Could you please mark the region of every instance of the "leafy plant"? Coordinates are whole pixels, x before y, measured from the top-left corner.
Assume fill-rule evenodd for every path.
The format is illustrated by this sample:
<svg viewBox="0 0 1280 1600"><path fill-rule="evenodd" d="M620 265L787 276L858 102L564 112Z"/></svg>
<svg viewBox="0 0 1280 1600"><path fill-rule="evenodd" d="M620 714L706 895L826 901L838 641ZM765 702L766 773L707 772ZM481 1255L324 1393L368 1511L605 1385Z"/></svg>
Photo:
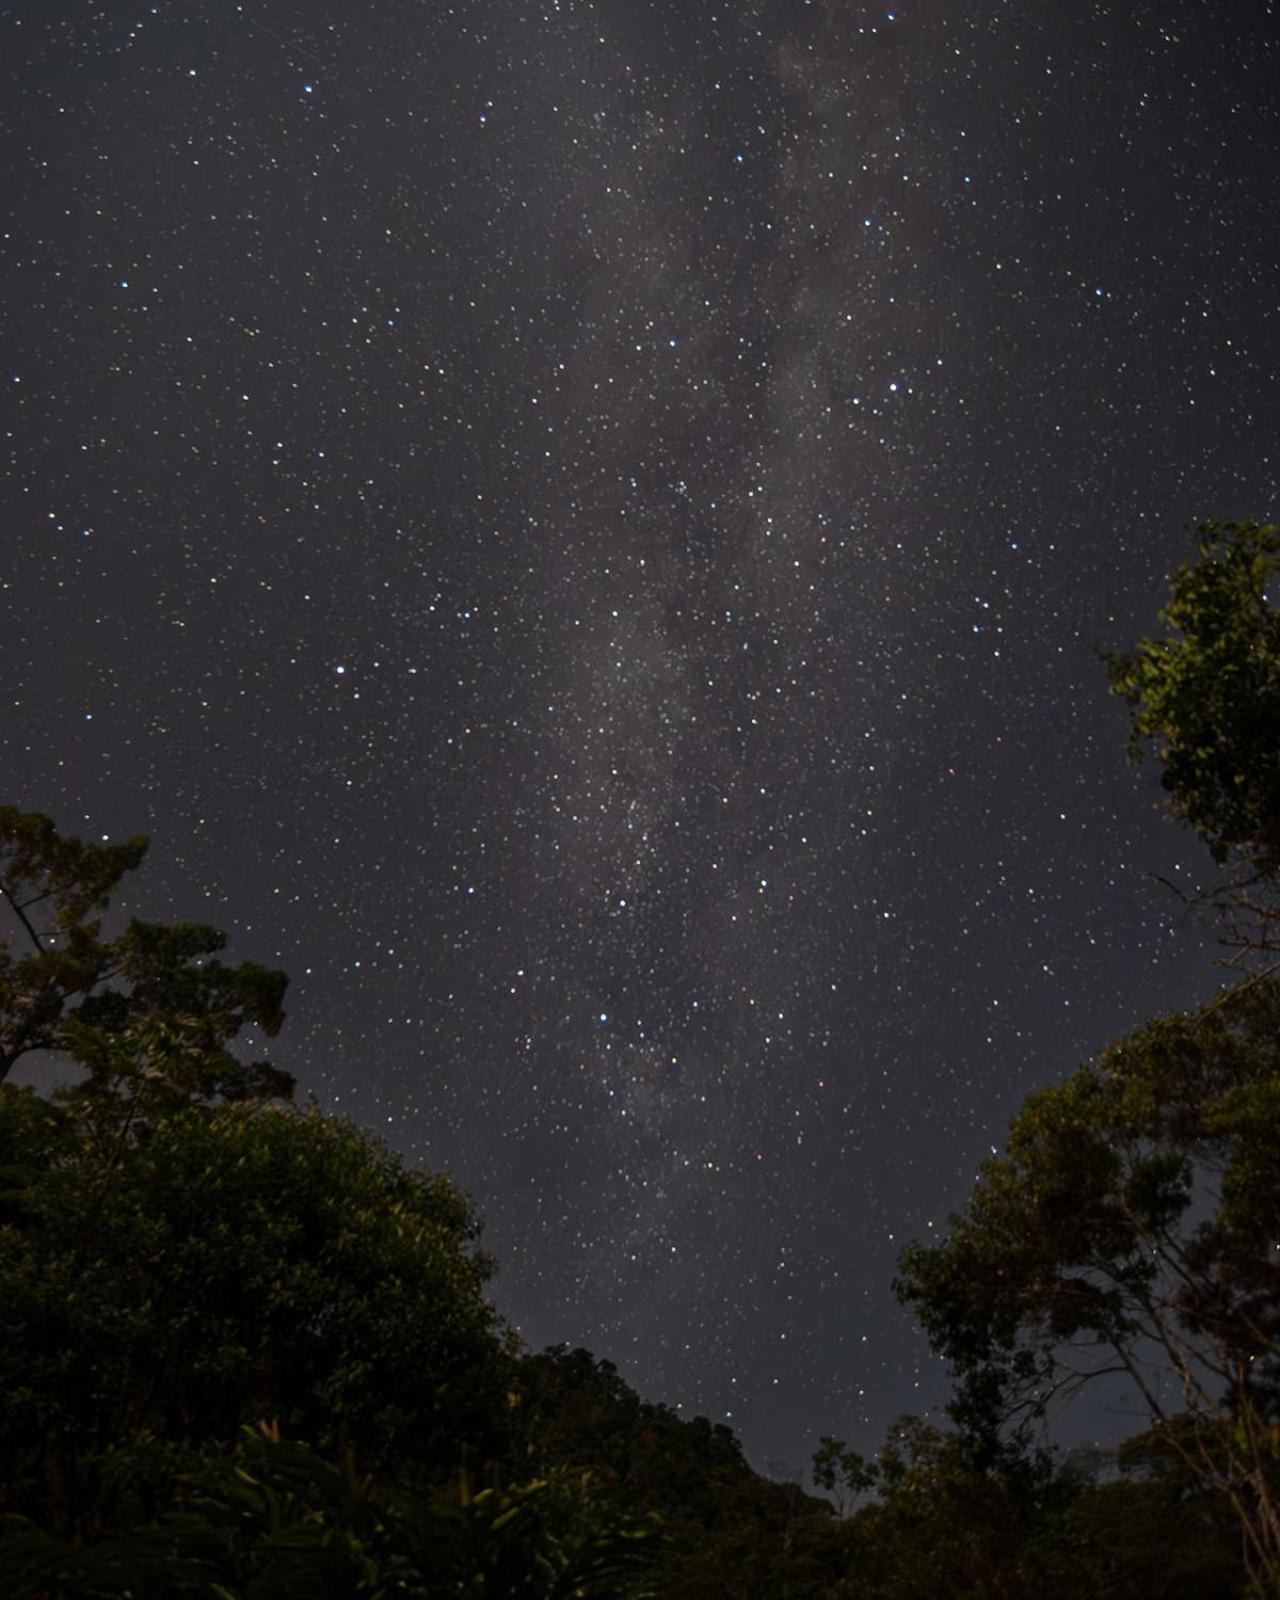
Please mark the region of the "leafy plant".
<svg viewBox="0 0 1280 1600"><path fill-rule="evenodd" d="M658 1594L653 1571L658 1539L654 1526L605 1513L594 1499L591 1479L557 1476L513 1485L476 1488L465 1472L453 1484L422 1487L360 1471L350 1447L333 1458L269 1429L245 1430L235 1451L181 1482L177 1506L150 1527L80 1546L15 1523L0 1547L0 1586L15 1600L57 1593L66 1600L160 1600L167 1595L201 1595L223 1600L390 1600L394 1597L509 1597L522 1600L646 1600Z"/></svg>

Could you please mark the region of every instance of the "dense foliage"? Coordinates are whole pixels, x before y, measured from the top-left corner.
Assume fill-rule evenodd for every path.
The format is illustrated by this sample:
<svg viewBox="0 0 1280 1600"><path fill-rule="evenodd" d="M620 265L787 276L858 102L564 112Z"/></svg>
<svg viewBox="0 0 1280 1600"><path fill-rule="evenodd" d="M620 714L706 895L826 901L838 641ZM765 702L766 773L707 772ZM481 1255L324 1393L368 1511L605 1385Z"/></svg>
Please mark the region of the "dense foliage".
<svg viewBox="0 0 1280 1600"><path fill-rule="evenodd" d="M397 1482L359 1469L350 1446L334 1460L272 1432L247 1431L232 1449L207 1458L174 1480L167 1511L146 1525L81 1544L31 1525L16 1532L0 1553L0 1581L9 1580L12 1593L130 1596L130 1600L166 1600L172 1596L233 1596L253 1600L373 1600L391 1596L526 1595L554 1600L606 1600L624 1593L635 1600L656 1596L653 1530L608 1515L586 1481L562 1474L513 1486L476 1489L465 1472L452 1483Z"/></svg>
<svg viewBox="0 0 1280 1600"><path fill-rule="evenodd" d="M26 1090L0 1095L0 1147L9 1159L0 1235L0 1278L8 1287L0 1352L0 1431L11 1465L106 1451L119 1439L138 1437L195 1442L235 1438L242 1424L268 1417L324 1447L350 1442L387 1460L464 1438L486 1448L496 1433L505 1397L494 1316L481 1294L488 1263L474 1248L475 1228L468 1204L446 1180L414 1174L350 1126L312 1110L192 1107L151 1120L143 1137L102 1138L95 1124L62 1108L41 1107Z"/></svg>
<svg viewBox="0 0 1280 1600"><path fill-rule="evenodd" d="M1201 526L1196 558L1183 564L1172 578L1170 601L1159 616L1169 631L1158 638L1142 638L1132 653L1117 652L1108 657L1111 686L1131 707L1130 753L1137 758L1154 746L1174 813L1199 833L1217 862L1225 862L1233 853L1270 872L1280 866L1280 614L1267 596L1280 568L1280 534L1274 526L1245 523Z"/></svg>
<svg viewBox="0 0 1280 1600"><path fill-rule="evenodd" d="M1198 1010L1151 1022L1026 1103L945 1239L904 1253L898 1287L955 1373L951 1428L903 1417L871 1460L826 1437L814 1458L815 1495L754 1473L730 1430L639 1399L612 1365L578 1349L525 1353L485 1301L489 1264L470 1202L446 1179L416 1172L356 1126L291 1103L292 1079L240 1045L280 1027L284 976L249 962L225 965L217 929L130 921L106 934L110 897L144 856L146 841L94 845L61 836L49 818L0 807L0 1593L12 1600L333 1600L482 1596L532 1600L1197 1600L1280 1594L1280 976L1261 969ZM1280 873L1280 633L1266 591L1280 564L1275 530L1247 524L1202 529L1198 557L1175 576L1168 636L1111 659L1112 684L1133 709L1133 748L1154 743L1174 810L1239 870L1222 905L1231 919ZM1055 1397L1108 1371L1127 1379L1146 1409L1148 1426L1110 1454L1056 1454L1038 1425ZM78 1081L46 1098L4 1080L21 1057L52 1053L74 1062ZM1263 911L1261 950L1278 924Z"/></svg>

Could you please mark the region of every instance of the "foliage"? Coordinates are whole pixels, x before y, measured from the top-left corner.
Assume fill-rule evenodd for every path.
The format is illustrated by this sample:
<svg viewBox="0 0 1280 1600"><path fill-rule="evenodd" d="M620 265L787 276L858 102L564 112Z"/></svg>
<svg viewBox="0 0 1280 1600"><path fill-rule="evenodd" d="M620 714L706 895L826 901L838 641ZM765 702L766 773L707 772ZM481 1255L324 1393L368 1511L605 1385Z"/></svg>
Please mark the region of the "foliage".
<svg viewBox="0 0 1280 1600"><path fill-rule="evenodd" d="M774 1483L751 1470L731 1429L700 1416L685 1420L667 1406L641 1401L609 1361L598 1361L586 1351L553 1348L520 1361L515 1386L518 1395L515 1470L550 1470L555 1466L589 1471L609 1505L660 1516L666 1532L662 1569L663 1600L799 1600L828 1594L840 1570L841 1557L829 1505L791 1484Z"/></svg>
<svg viewBox="0 0 1280 1600"><path fill-rule="evenodd" d="M846 1574L837 1594L855 1600L921 1600L944 1593L951 1600L976 1600L980 1597L1033 1595L1023 1582L1023 1546L1053 1480L1046 1464L1023 1457L1004 1456L996 1466L982 1466L964 1436L942 1431L916 1417L903 1417L891 1428L873 1464L851 1464L854 1481L876 1494L846 1522Z"/></svg>
<svg viewBox="0 0 1280 1600"><path fill-rule="evenodd" d="M1142 638L1132 654L1114 653L1108 659L1111 688L1131 706L1130 754L1137 759L1153 743L1163 767L1162 780L1175 814L1198 832L1220 865L1233 855L1270 877L1280 868L1280 615L1266 594L1280 569L1280 535L1275 527L1246 523L1200 527L1196 558L1180 567L1172 581L1170 602L1159 615L1170 631L1161 638Z"/></svg>
<svg viewBox="0 0 1280 1600"><path fill-rule="evenodd" d="M1239 1515L1256 1571L1280 1574L1280 1367L1276 1343L1280 1306L1276 1242L1280 1237L1280 1056L1280 980L1264 977L1238 985L1198 1011L1155 1021L1113 1045L1062 1085L1029 1097L1012 1124L1005 1153L984 1163L976 1190L941 1245L909 1248L902 1257L898 1293L914 1304L934 1346L950 1360L958 1381L956 1416L979 1435L1014 1414L1041 1416L1055 1395L1107 1372L1125 1377L1196 1481L1224 1495Z"/></svg>
<svg viewBox="0 0 1280 1600"><path fill-rule="evenodd" d="M592 1472L604 1482L617 1485L633 1502L681 1520L708 1526L715 1520L718 1485L753 1475L731 1430L701 1417L685 1420L667 1406L642 1402L609 1361L598 1361L586 1350L554 1347L520 1361L516 1385L520 1404L521 1442L528 1464L541 1470L554 1461Z"/></svg>
<svg viewBox="0 0 1280 1600"><path fill-rule="evenodd" d="M227 1045L251 1022L272 1037L283 1023L284 974L247 961L230 966L217 959L227 940L217 929L196 923L160 924L131 920L117 938L104 938L101 916L126 874L141 866L148 843L142 836L116 845L88 843L60 835L49 817L0 806L0 902L10 913L14 937L0 939L0 1083L20 1058L32 1051L66 1053L86 1070L100 1109L135 1110L140 1090L151 1103L162 1089L181 1099L237 1099L288 1096L293 1078L266 1062L243 1062Z"/></svg>
<svg viewBox="0 0 1280 1600"><path fill-rule="evenodd" d="M841 1516L857 1499L875 1486L877 1479L876 1470L858 1453L848 1448L843 1441L830 1436L823 1436L812 1460L812 1474L815 1487L834 1497Z"/></svg>
<svg viewBox="0 0 1280 1600"><path fill-rule="evenodd" d="M155 1120L145 1137L103 1144L76 1105L54 1110L26 1090L0 1089L0 1140L9 1184L0 1199L0 1467L11 1500L77 1529L86 1513L72 1490L84 1466L128 1440L168 1443L232 1439L242 1423L273 1416L327 1449L350 1441L386 1459L437 1452L447 1470L462 1449L487 1450L501 1433L506 1387L504 1344L482 1291L491 1266L476 1247L477 1226L467 1200L445 1179L411 1172L373 1138L316 1111L234 1105L177 1110Z"/></svg>
<svg viewBox="0 0 1280 1600"><path fill-rule="evenodd" d="M246 1429L235 1449L181 1480L173 1509L147 1526L88 1545L77 1545L14 1519L0 1548L0 1587L16 1600L57 1591L69 1600L84 1596L155 1597L213 1594L227 1600L385 1600L393 1596L518 1596L533 1600L647 1600L658 1593L652 1571L659 1543L655 1529L599 1508L589 1479L559 1475L506 1487L495 1483L477 1490L466 1473L450 1484L426 1486L360 1471L350 1446L335 1459L268 1431Z"/></svg>
<svg viewBox="0 0 1280 1600"><path fill-rule="evenodd" d="M1229 1600L1243 1591L1236 1531L1228 1506L1183 1475L1145 1476L1141 1462L1110 1462L1006 1450L992 1460L965 1433L943 1431L917 1418L903 1417L892 1427L874 1462L858 1470L873 1480L874 1496L841 1524L843 1568L840 1580L827 1592L838 1600L1007 1600L1145 1600Z"/></svg>
<svg viewBox="0 0 1280 1600"><path fill-rule="evenodd" d="M1227 1500L1195 1479L1176 1452L1164 1451L1157 1466L1146 1446L1154 1436L1142 1435L1118 1451L1114 1471L1103 1481L1087 1476L1029 1530L1023 1559L1036 1576L1042 1594L1072 1600L1078 1595L1114 1596L1118 1600L1231 1600L1246 1593L1238 1527Z"/></svg>
<svg viewBox="0 0 1280 1600"><path fill-rule="evenodd" d="M847 1563L841 1528L826 1507L795 1485L774 1483L753 1474L739 1483L722 1488L717 1522L705 1531L687 1523L668 1529L668 1552L663 1573L663 1600L824 1600L834 1595Z"/></svg>

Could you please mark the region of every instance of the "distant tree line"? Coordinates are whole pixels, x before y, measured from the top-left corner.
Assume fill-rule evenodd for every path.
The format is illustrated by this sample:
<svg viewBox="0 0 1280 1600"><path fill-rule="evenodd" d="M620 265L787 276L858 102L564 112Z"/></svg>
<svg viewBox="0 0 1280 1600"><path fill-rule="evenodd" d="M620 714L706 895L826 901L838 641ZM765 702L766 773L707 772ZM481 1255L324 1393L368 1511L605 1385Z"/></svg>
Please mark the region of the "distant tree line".
<svg viewBox="0 0 1280 1600"><path fill-rule="evenodd" d="M1280 1593L1280 986L1274 962L1280 865L1280 627L1268 593L1280 570L1276 530L1241 524L1201 528L1196 555L1175 576L1162 634L1108 660L1112 687L1131 707L1133 754L1155 753L1172 810L1206 842L1220 877L1192 903L1219 928L1237 972L1208 1005L1148 1023L1025 1104L941 1243L905 1250L897 1284L955 1377L948 1427L903 1417L871 1461L826 1437L813 1461L815 1495L754 1473L729 1429L640 1400L609 1363L580 1350L524 1351L484 1298L491 1269L471 1202L446 1179L416 1171L351 1122L293 1103L293 1080L245 1042L272 1038L283 1022L284 974L223 958L224 936L202 925L131 922L108 937L103 915L147 843L91 844L62 835L48 817L0 807L0 1593L12 1600L327 1600L498 1596L522 1600L1090 1600L1185 1600ZM1043 1425L1059 1398L1105 1374L1127 1381L1146 1418L1140 1432L1108 1454L1055 1451ZM9 1080L23 1056L52 1053L74 1064L76 1081L44 1096Z"/></svg>

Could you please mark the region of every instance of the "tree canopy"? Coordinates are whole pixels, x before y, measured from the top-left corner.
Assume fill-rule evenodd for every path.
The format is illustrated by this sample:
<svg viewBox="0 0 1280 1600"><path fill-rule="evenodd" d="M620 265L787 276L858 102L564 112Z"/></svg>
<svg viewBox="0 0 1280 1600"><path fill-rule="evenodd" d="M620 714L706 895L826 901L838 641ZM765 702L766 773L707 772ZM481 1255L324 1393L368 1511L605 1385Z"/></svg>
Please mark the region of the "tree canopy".
<svg viewBox="0 0 1280 1600"><path fill-rule="evenodd" d="M1155 1021L1106 1049L1064 1083L1030 1096L1013 1121L1003 1153L986 1160L973 1193L940 1245L910 1247L902 1257L898 1290L915 1308L934 1347L950 1361L958 1383L957 1415L976 1432L1016 1415L1042 1417L1055 1396L1107 1373L1124 1376L1196 1478L1222 1491L1240 1516L1260 1569L1280 1574L1280 1484L1276 1483L1280 1414L1280 1284L1275 1252L1280 1235L1280 980L1269 977L1241 985L1196 1011Z"/></svg>
<svg viewBox="0 0 1280 1600"><path fill-rule="evenodd" d="M1172 578L1170 600L1159 616L1167 631L1159 637L1143 637L1133 650L1108 656L1111 688L1131 709L1130 755L1138 760L1154 746L1174 814L1199 833L1219 865L1234 856L1271 877L1280 867L1280 615L1268 594L1280 569L1280 534L1274 526L1243 522L1200 526L1195 558L1181 565Z"/></svg>
<svg viewBox="0 0 1280 1600"><path fill-rule="evenodd" d="M293 1078L265 1061L244 1061L227 1047L249 1024L274 1037L282 1025L286 975L248 960L229 966L218 958L228 941L218 929L199 923L155 923L131 919L115 938L104 937L102 916L126 875L141 866L148 844L142 835L117 844L92 843L60 834L49 817L0 806L0 906L9 912L10 928L0 918L0 1084L21 1058L36 1051L66 1055L86 1070L99 1098L129 1097L145 1078L154 1092L167 1082L181 1099L262 1099L290 1094Z"/></svg>
<svg viewBox="0 0 1280 1600"><path fill-rule="evenodd" d="M1157 1019L1112 1044L1063 1083L1029 1096L1013 1121L1003 1151L983 1163L975 1190L941 1242L904 1251L897 1287L955 1373L953 1412L967 1438L997 1448L1011 1426L1044 1417L1058 1397L1105 1375L1124 1380L1142 1403L1160 1451L1179 1462L1186 1479L1230 1507L1242 1533L1248 1570L1269 1593L1280 1581L1280 976L1267 967L1195 1010ZM1131 707L1129 754L1138 759L1154 746L1172 812L1200 835L1217 864L1231 864L1232 876L1202 899L1225 941L1247 951L1274 950L1275 901L1255 898L1280 874L1280 619L1269 593L1280 570L1280 538L1275 527L1245 522L1200 527L1195 557L1177 569L1161 619L1168 632L1108 658L1111 687Z"/></svg>
<svg viewBox="0 0 1280 1600"><path fill-rule="evenodd" d="M192 1108L160 1117L126 1146L87 1136L81 1118L13 1090L0 1094L0 1142L9 1179L0 1201L0 1287L6 1303L0 1347L0 1452L9 1464L62 1447L99 1452L129 1435L185 1443L234 1438L241 1425L269 1418L325 1447L351 1442L383 1458L466 1439L477 1451L492 1443L504 1409L500 1328L482 1293L491 1265L476 1246L477 1225L467 1200L445 1179L412 1172L352 1126L312 1109Z"/></svg>

